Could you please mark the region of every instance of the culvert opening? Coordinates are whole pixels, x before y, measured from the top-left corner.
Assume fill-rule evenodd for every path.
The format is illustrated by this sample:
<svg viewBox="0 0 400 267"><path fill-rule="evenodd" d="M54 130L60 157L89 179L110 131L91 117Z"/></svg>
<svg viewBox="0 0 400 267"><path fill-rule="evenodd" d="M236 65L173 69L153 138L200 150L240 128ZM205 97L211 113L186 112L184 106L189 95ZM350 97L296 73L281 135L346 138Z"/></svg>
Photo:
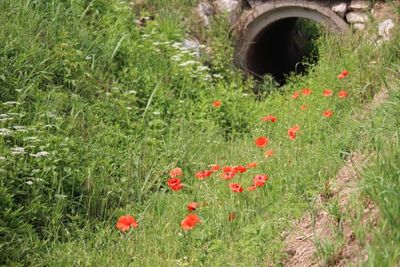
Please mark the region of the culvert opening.
<svg viewBox="0 0 400 267"><path fill-rule="evenodd" d="M251 42L251 46L245 58L246 62L247 71L252 74L257 78L262 79L264 75L269 74L274 78L279 85L284 85L289 74L293 73L298 74L304 74L310 64L315 64L318 60L318 50L317 41L323 31L322 26L312 20L301 18L285 18L270 24L261 31L255 37Z"/></svg>

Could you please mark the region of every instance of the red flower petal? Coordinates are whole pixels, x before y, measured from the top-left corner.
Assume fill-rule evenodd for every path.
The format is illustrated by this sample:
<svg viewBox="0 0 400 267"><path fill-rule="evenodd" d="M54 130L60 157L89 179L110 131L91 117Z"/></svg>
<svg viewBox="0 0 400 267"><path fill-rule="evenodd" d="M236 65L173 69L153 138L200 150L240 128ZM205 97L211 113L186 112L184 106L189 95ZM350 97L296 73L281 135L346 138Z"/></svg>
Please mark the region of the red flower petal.
<svg viewBox="0 0 400 267"><path fill-rule="evenodd" d="M303 88L302 90L302 94L305 95L310 95L312 92L312 90L308 88Z"/></svg>
<svg viewBox="0 0 400 267"><path fill-rule="evenodd" d="M211 104L215 107L220 107L221 105L221 101L217 100L215 101Z"/></svg>
<svg viewBox="0 0 400 267"><path fill-rule="evenodd" d="M194 211L195 210L199 207L199 203L195 202L192 202L187 205L187 209L190 211Z"/></svg>
<svg viewBox="0 0 400 267"><path fill-rule="evenodd" d="M276 123L276 119L277 120L275 116L269 115L265 116L260 119L263 121L270 121L274 123L275 121Z"/></svg>
<svg viewBox="0 0 400 267"><path fill-rule="evenodd" d="M232 191L236 193L240 193L243 192L243 187L238 183L231 183L229 186Z"/></svg>
<svg viewBox="0 0 400 267"><path fill-rule="evenodd" d="M255 141L256 146L262 148L268 145L269 139L267 137L263 136L258 138Z"/></svg>
<svg viewBox="0 0 400 267"><path fill-rule="evenodd" d="M323 112L323 116L327 118L331 117L333 114L334 113L330 110L326 110Z"/></svg>
<svg viewBox="0 0 400 267"><path fill-rule="evenodd" d="M329 89L324 89L323 94L323 96L328 97L332 96L333 95L333 91Z"/></svg>
<svg viewBox="0 0 400 267"><path fill-rule="evenodd" d="M197 215L195 214L188 214L181 222L181 228L185 230L190 230L194 228L197 223L201 223L201 221Z"/></svg>
<svg viewBox="0 0 400 267"><path fill-rule="evenodd" d="M349 95L348 94L345 90L341 89L343 90L339 91L338 96L340 98L345 98Z"/></svg>
<svg viewBox="0 0 400 267"><path fill-rule="evenodd" d="M138 226L138 224L134 217L130 215L124 215L126 216L121 216L118 220L116 224L116 228L119 230L124 232L129 230L131 228L137 228Z"/></svg>

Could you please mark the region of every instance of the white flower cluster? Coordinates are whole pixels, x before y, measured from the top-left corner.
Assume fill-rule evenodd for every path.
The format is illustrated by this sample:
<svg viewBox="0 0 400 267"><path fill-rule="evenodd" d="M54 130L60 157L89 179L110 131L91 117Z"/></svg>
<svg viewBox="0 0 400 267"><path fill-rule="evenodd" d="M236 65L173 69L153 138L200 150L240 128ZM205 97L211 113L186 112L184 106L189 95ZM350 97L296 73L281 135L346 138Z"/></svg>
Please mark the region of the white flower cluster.
<svg viewBox="0 0 400 267"><path fill-rule="evenodd" d="M22 155L26 153L25 150L25 148L23 147L13 147L15 148L11 148L11 154L14 155Z"/></svg>
<svg viewBox="0 0 400 267"><path fill-rule="evenodd" d="M4 128L0 128L0 135L4 136L8 136L12 135L13 132L11 130Z"/></svg>
<svg viewBox="0 0 400 267"><path fill-rule="evenodd" d="M32 153L30 154L29 155L36 158L45 157L49 155L50 155L50 153L46 151L40 151L35 154Z"/></svg>

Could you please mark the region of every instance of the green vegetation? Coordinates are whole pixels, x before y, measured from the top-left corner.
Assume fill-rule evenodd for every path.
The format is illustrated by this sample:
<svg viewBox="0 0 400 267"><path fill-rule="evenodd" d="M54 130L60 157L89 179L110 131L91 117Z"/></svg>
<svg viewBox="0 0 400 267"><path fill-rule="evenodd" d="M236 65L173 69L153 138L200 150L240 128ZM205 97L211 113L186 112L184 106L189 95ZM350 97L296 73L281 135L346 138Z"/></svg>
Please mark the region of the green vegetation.
<svg viewBox="0 0 400 267"><path fill-rule="evenodd" d="M0 209L0 264L41 266L104 265L170 266L174 265L255 266L277 264L285 259L283 232L291 230L292 222L312 206L315 198L323 190L326 180L333 176L351 151L365 147L358 136L369 136L378 156L375 165L366 171L365 188L382 212L382 225L370 250L371 262L385 260L389 265L399 262L398 242L399 198L398 93L393 93L392 100L374 120L355 122L354 117L389 78L397 78L392 90L397 92L400 57L399 35L389 44L377 47L360 35L339 37L323 36L319 41L319 64L311 67L306 77L292 76L284 87L272 91L273 82L266 82L267 89L254 93L255 82L244 78L230 63L233 52L226 18L216 18L212 30L198 33L211 49L200 57L182 47L181 42L195 21L186 18L196 1L144 1L132 6L129 2L102 0L91 1L59 0L40 1L24 0L2 0L0 4ZM268 174L267 185L252 192L233 193L217 173L200 182L194 174L214 163L223 166L245 165L257 161L258 166L231 180L249 187L255 174ZM190 231L181 230L180 223L187 214L186 205L194 200L202 204L197 213L203 222ZM118 216L132 214L138 221L139 227L122 234L115 227ZM169 171L176 167L183 168L183 189L175 193L168 188ZM253 142L258 136L269 136L268 149L274 150L273 157L267 157ZM312 94L294 99L290 95L306 87L312 89ZM288 140L288 129L297 124L301 127L295 140ZM276 123L260 121L267 114L277 116ZM347 78L338 81L337 76L344 69L351 71ZM342 100L336 96L343 87L350 95ZM134 20L150 16L143 26L134 25ZM333 90L333 97L322 97L325 87ZM328 108L334 112L332 117L324 118L321 113ZM216 99L222 102L219 108L211 105ZM230 213L237 214L233 221L227 220ZM389 180L382 184L382 177Z"/></svg>

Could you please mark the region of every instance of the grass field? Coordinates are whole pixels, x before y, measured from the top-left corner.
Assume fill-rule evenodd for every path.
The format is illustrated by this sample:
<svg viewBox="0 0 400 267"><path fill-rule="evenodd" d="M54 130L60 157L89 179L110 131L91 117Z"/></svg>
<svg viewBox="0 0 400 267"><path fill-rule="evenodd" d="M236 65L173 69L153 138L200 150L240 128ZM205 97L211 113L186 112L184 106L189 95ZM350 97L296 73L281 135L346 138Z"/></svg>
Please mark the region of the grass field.
<svg viewBox="0 0 400 267"><path fill-rule="evenodd" d="M307 75L290 77L285 87L275 88L268 81L256 87L256 82L243 76L231 63L233 48L226 18L215 18L213 29L196 32L211 49L200 57L182 47L181 42L197 22L188 15L196 2L187 0L162 1L150 0L134 6L124 1L2 0L0 4L0 225L0 265L59 266L81 265L98 266L257 266L282 264L286 257L283 233L291 230L295 220L311 209L327 180L334 176L352 150L365 151L376 155L363 173L360 189L379 207L381 216L371 243L367 245L369 266L396 266L400 260L400 209L399 98L400 44L398 30L391 42L378 47L361 33L338 37L324 36L318 40L319 63L310 67ZM361 121L354 118L383 86L389 88L390 100ZM200 204L194 212L201 221L190 230L183 230L180 223L190 213L186 206L192 201ZM125 232L115 229L118 217L130 214L137 220L138 226ZM167 185L171 169L182 168L182 189L174 191ZM248 190L257 174L268 175L268 180L253 191ZM210 169L214 163L222 168L202 180L195 173ZM135 26L134 20L146 16L154 16L143 27ZM255 139L266 136L270 142L264 147L256 146ZM223 167L239 167L222 180ZM239 183L245 190L236 194L230 187L232 183ZM344 69L350 73L342 80L337 77ZM268 115L276 116L276 121L261 119ZM294 135L288 131L297 125L299 129Z"/></svg>

